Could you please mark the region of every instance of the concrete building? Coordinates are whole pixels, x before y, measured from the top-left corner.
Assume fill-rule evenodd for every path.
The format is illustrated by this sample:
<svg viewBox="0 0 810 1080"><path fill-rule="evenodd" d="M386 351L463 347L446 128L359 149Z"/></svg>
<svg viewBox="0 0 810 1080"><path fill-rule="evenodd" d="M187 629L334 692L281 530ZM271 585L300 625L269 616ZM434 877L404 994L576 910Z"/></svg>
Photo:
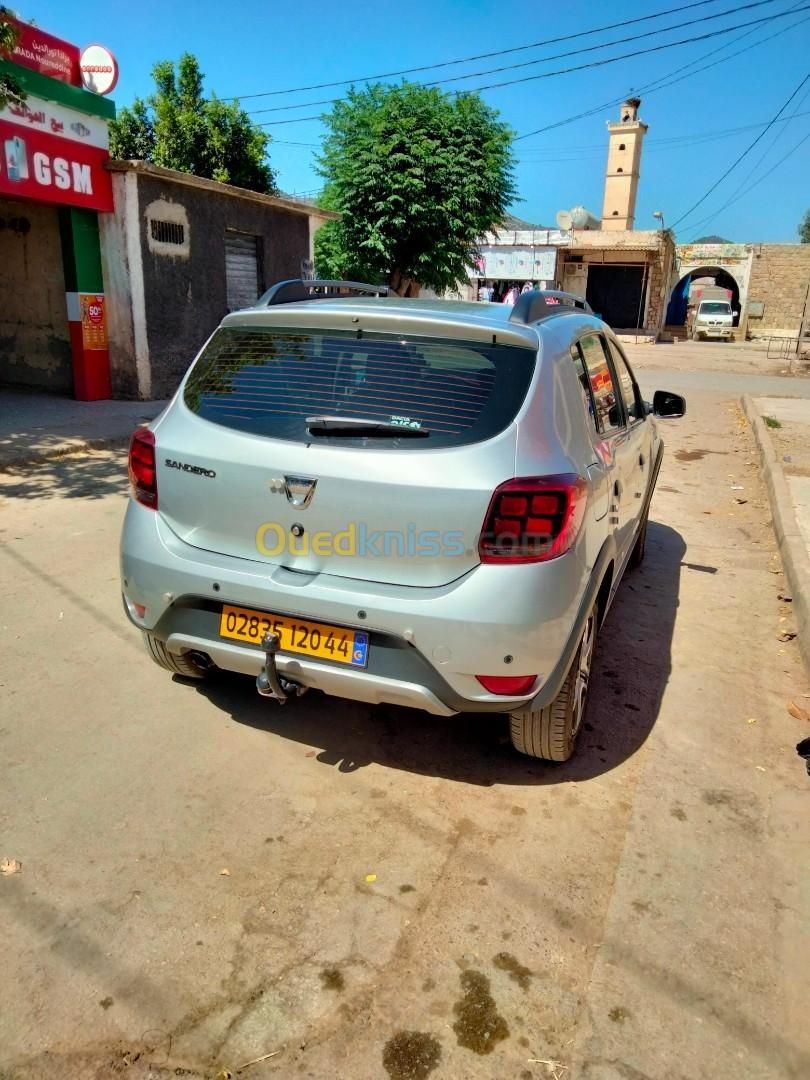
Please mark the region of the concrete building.
<svg viewBox="0 0 810 1080"><path fill-rule="evenodd" d="M557 218L571 228L550 230L511 218L501 228L486 235L480 249L479 270L466 294L475 299L480 282L533 280L543 286L554 286L586 297L591 305L619 334L637 340L684 336L689 293L699 281L725 287L736 313L737 338L797 337L810 303L810 245L705 243L676 246L669 230L639 230L634 228L643 144L648 127L639 117L640 99L632 97L621 105L618 121L608 122L608 145L602 214L599 226L582 206Z"/></svg>
<svg viewBox="0 0 810 1080"><path fill-rule="evenodd" d="M115 210L101 222L101 248L108 299L110 355L113 396L148 399L170 395L205 340L228 311L252 305L265 289L280 279L310 276L314 235L321 223L339 216L297 199L265 195L142 162L110 161Z"/></svg>
<svg viewBox="0 0 810 1080"><path fill-rule="evenodd" d="M640 98L631 98L621 105L618 121L607 123L609 133L601 229L572 229L565 234L558 250L557 278L563 289L586 297L592 308L622 336L656 340L663 326L675 258L674 242L667 230L635 230L634 226L642 148L647 126L639 117Z"/></svg>
<svg viewBox="0 0 810 1080"><path fill-rule="evenodd" d="M630 99L621 106L618 121L608 124L609 139L603 212L601 222L581 207L558 217L558 222L572 227L550 229L509 217L500 228L487 234L482 241L477 271L464 298L476 299L481 282L523 284L528 279L543 287L557 287L586 297L592 308L620 333L654 340L662 329L675 258L672 236L665 230L637 230L633 229L643 141L648 126L638 117L639 99Z"/></svg>
<svg viewBox="0 0 810 1080"><path fill-rule="evenodd" d="M584 296L595 312L617 331L620 337L631 336L635 339L655 340L663 327L670 282L675 259L675 247L670 233L665 230L619 230L579 231L573 230L566 245L558 250L558 274L562 289Z"/></svg>
<svg viewBox="0 0 810 1080"><path fill-rule="evenodd" d="M96 66L81 67L79 47L20 22L20 39L10 60L0 60L0 71L12 74L27 96L23 103L10 103L0 111L0 385L64 393L86 401L115 397L149 398L169 395L197 351L227 311L253 303L265 288L280 278L311 276L314 232L325 220L338 216L296 199L271 197L141 163L109 161L108 121L116 115L113 102L93 90Z"/></svg>
<svg viewBox="0 0 810 1080"><path fill-rule="evenodd" d="M112 211L112 183L104 164L108 158L108 121L116 115L112 101L85 88L78 47L27 24L17 23L20 37L11 59L0 61L0 71L12 75L27 96L23 103L8 103L0 113L0 385L20 385L74 395L86 401L110 396L104 289L99 242L99 221Z"/></svg>
<svg viewBox="0 0 810 1080"><path fill-rule="evenodd" d="M796 338L806 312L810 285L810 244L758 244L704 243L677 246L666 318L666 332L671 337L684 337L689 289L698 281L710 282L728 290L738 329L736 339L781 338Z"/></svg>

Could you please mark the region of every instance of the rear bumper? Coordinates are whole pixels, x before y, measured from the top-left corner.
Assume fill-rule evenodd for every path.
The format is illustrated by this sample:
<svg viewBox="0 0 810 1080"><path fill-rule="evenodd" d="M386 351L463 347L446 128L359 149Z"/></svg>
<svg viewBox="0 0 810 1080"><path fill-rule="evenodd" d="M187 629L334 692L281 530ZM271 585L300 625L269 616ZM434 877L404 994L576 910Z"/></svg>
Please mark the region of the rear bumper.
<svg viewBox="0 0 810 1080"><path fill-rule="evenodd" d="M347 667L342 668L301 658L279 654L276 660L277 669L284 675L308 687L318 689L328 694L373 704L385 703L420 709L434 715L449 716L455 714L460 710L444 703L430 688L414 682ZM192 650L205 652L219 668L256 677L263 668L264 656L257 649L181 632L170 633L166 640L167 648L172 652L181 653Z"/></svg>
<svg viewBox="0 0 810 1080"><path fill-rule="evenodd" d="M157 513L130 501L122 536L121 569L125 599L146 606L144 621L131 620L165 642L171 652L204 651L223 669L256 675L262 667L264 653L257 647L224 641L217 633L222 602L368 631L370 656L366 670L293 655L278 655L278 670L308 686L351 699L413 706L441 716L463 711L511 711L525 706L554 674L567 645L590 576L578 547L553 563L511 566L480 566L449 585L424 588L385 585L326 575L293 573L283 568L195 549L178 538ZM517 699L487 693L474 675L538 675L530 693Z"/></svg>

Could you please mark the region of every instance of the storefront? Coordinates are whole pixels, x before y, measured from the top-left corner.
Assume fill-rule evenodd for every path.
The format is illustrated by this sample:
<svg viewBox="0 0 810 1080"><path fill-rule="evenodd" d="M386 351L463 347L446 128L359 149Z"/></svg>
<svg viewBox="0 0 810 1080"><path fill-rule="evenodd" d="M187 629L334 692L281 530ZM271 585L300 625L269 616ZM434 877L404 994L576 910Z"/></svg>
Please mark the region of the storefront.
<svg viewBox="0 0 810 1080"><path fill-rule="evenodd" d="M559 230L551 230L508 215L502 227L486 234L480 245L474 273L466 290L467 298L501 301L512 291L519 292L528 285L542 289L555 287L557 270L557 247L567 236Z"/></svg>
<svg viewBox="0 0 810 1080"><path fill-rule="evenodd" d="M99 215L113 211L112 177L104 165L109 158L108 121L116 115L113 103L102 95L114 88L117 71L111 54L95 46L81 54L78 47L26 24L19 24L20 37L10 60L0 60L0 69L12 75L25 93L25 102L0 108L0 385L38 388L72 395L83 401L110 397L110 371L104 289L99 240Z"/></svg>

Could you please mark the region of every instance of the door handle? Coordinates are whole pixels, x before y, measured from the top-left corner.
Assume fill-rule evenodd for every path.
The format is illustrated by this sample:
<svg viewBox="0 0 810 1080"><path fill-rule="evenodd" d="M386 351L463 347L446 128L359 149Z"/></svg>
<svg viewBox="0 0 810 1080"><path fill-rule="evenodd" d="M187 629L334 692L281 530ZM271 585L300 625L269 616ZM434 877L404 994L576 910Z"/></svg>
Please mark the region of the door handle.
<svg viewBox="0 0 810 1080"><path fill-rule="evenodd" d="M643 454L639 454L639 464L642 469L644 468L645 464L645 458Z"/></svg>

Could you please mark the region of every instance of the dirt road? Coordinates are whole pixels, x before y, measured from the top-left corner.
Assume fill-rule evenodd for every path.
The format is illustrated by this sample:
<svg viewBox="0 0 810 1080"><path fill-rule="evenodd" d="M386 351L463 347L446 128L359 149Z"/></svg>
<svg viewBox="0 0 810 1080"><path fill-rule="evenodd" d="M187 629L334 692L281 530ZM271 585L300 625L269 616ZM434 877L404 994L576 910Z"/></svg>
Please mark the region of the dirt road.
<svg viewBox="0 0 810 1080"><path fill-rule="evenodd" d="M6 1080L208 1077L276 1052L237 1073L248 1080L279 1076L365 1080L556 1077L560 1080L780 1080L810 1076L810 890L810 780L792 748L810 727L787 713L786 703L810 704L795 642L779 640L792 625L752 442L728 391L692 393L686 419L666 425L667 454L653 508L646 565L627 578L599 641L595 688L578 757L565 767L544 766L512 753L502 719L480 716L441 720L403 710L357 706L313 693L282 709L257 697L250 679L221 676L205 686L183 684L153 666L120 609L116 547L125 496L120 454L68 459L2 479L0 490L0 762L0 858L19 859L21 871L0 877L0 1075Z"/></svg>

